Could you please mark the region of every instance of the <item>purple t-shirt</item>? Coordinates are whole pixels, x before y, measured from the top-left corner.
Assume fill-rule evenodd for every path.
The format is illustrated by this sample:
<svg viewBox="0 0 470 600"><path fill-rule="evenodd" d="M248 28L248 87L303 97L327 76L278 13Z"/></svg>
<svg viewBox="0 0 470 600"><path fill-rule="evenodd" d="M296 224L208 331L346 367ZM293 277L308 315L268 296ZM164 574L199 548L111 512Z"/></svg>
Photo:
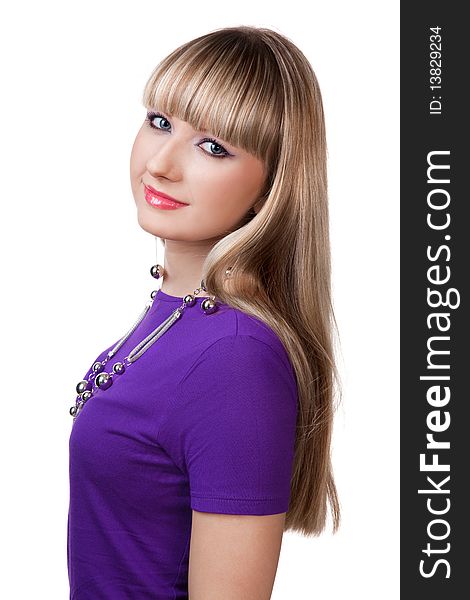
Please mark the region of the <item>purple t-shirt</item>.
<svg viewBox="0 0 470 600"><path fill-rule="evenodd" d="M120 376L115 376L110 388L94 392L72 426L69 445L70 487L67 557L71 600L176 600L188 598L188 566L192 510L225 514L265 515L287 512L289 504L297 412L297 390L294 372L286 352L277 335L261 321L219 302L218 311L208 315L201 310L202 297L185 309L179 320ZM107 372L183 302L159 290L145 318L105 368ZM103 359L116 342L94 359Z"/></svg>

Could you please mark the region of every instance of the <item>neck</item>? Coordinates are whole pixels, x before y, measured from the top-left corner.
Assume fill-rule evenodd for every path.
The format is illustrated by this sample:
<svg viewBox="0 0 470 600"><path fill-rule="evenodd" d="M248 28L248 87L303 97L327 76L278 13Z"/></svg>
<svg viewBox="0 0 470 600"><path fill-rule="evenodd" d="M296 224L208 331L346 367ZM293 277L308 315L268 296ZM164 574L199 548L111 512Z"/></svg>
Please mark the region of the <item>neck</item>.
<svg viewBox="0 0 470 600"><path fill-rule="evenodd" d="M194 290L201 286L202 272L202 267L207 255L217 240L188 241L178 241L165 239L164 264L164 275L161 290L170 295L183 297L187 294L192 294ZM202 296L207 294L203 290L197 295Z"/></svg>

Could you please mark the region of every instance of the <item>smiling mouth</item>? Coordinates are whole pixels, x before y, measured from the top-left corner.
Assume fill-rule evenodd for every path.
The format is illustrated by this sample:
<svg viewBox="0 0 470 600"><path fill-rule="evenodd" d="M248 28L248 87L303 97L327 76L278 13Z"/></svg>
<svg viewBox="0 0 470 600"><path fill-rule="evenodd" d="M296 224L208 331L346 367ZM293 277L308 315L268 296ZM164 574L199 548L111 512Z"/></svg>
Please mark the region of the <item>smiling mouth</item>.
<svg viewBox="0 0 470 600"><path fill-rule="evenodd" d="M144 184L145 195L145 199L147 203L154 207L168 210L181 208L189 205L178 201L162 193L158 192L153 188Z"/></svg>
<svg viewBox="0 0 470 600"><path fill-rule="evenodd" d="M144 187L146 191L146 192L155 197L164 199L174 203L185 205L188 203L182 202L164 193L157 190L151 186L148 185L144 183Z"/></svg>

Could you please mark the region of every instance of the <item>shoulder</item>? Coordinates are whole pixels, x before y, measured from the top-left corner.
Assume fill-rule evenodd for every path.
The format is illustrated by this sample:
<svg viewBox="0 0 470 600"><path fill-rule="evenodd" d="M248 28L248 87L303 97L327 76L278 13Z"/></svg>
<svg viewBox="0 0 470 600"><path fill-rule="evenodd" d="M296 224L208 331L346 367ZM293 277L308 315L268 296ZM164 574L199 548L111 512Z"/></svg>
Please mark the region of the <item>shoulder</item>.
<svg viewBox="0 0 470 600"><path fill-rule="evenodd" d="M263 374L267 377L266 382L282 378L292 384L295 377L294 372L289 355L277 334L264 322L237 309L223 305L218 313L207 317L203 342L195 345L192 359L182 374L180 380L180 384L184 384L188 379L192 379L197 373L206 374L207 370L213 369L213 375L231 375L237 376L243 372L247 378L251 373L257 374L258 381Z"/></svg>
<svg viewBox="0 0 470 600"><path fill-rule="evenodd" d="M298 402L296 381L281 343L270 329L238 314L228 327L221 327L199 352L195 352L181 373L160 419L157 440L183 472L189 472L193 509L240 514L270 514L287 511L291 470L295 437Z"/></svg>
<svg viewBox="0 0 470 600"><path fill-rule="evenodd" d="M296 417L298 401L298 390L295 375L286 355L282 354L274 338L256 337L248 333L238 333L220 337L204 350L185 371L176 386L174 400L174 405L185 419L198 419L203 415L206 422L211 422L220 431L225 431L225 424L240 421L244 423L240 430L249 431L249 421L271 427L273 422L293 424ZM197 408L197 417L190 407Z"/></svg>

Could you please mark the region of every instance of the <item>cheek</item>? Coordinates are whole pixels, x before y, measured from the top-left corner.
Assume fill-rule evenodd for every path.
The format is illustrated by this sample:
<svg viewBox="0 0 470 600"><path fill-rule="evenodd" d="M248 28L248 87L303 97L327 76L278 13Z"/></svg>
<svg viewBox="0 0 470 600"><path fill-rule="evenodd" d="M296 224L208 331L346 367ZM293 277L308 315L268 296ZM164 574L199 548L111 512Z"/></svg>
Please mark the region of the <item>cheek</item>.
<svg viewBox="0 0 470 600"><path fill-rule="evenodd" d="M130 172L132 177L136 177L140 176L145 168L146 160L146 145L144 141L144 138L141 132L139 132L136 137L134 143L132 147L130 158Z"/></svg>
<svg viewBox="0 0 470 600"><path fill-rule="evenodd" d="M211 173L212 177L201 178L201 187L199 191L206 193L196 195L194 207L195 211L195 221L205 224L214 237L219 235L228 233L237 229L244 223L245 216L261 194L264 182L264 171L263 164L256 159L235 161Z"/></svg>
<svg viewBox="0 0 470 600"><path fill-rule="evenodd" d="M259 184L257 174L252 173L240 164L230 165L225 168L207 168L202 176L202 171L194 174L193 182L195 183L193 190L194 205L196 209L210 216L212 220L227 221L237 221L244 216L259 194Z"/></svg>
<svg viewBox="0 0 470 600"><path fill-rule="evenodd" d="M195 214L194 224L203 222L210 232L215 235L232 228L242 217L245 213L245 199L243 195L230 178L225 178L220 181L203 181L194 204Z"/></svg>

